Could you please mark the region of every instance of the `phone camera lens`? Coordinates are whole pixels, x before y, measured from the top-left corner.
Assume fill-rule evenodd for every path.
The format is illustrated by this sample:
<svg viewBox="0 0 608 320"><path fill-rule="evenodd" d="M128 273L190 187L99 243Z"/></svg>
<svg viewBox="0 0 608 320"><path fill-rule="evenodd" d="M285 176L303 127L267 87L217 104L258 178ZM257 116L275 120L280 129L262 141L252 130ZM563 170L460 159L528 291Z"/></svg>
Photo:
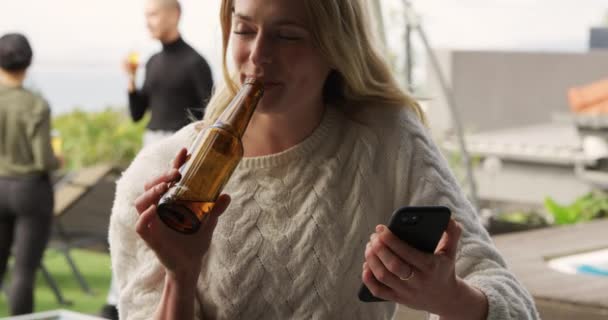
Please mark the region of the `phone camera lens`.
<svg viewBox="0 0 608 320"><path fill-rule="evenodd" d="M418 223L420 219L420 216L416 214L409 214L401 217L401 222L406 225L414 225Z"/></svg>

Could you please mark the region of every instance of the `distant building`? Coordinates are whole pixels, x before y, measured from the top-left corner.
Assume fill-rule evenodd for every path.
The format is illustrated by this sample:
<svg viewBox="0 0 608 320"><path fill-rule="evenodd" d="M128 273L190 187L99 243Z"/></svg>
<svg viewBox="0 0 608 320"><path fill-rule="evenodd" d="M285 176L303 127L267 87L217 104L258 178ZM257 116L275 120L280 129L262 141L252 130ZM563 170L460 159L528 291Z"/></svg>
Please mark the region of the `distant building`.
<svg viewBox="0 0 608 320"><path fill-rule="evenodd" d="M596 49L608 49L608 27L595 27L590 29L589 47L591 50Z"/></svg>

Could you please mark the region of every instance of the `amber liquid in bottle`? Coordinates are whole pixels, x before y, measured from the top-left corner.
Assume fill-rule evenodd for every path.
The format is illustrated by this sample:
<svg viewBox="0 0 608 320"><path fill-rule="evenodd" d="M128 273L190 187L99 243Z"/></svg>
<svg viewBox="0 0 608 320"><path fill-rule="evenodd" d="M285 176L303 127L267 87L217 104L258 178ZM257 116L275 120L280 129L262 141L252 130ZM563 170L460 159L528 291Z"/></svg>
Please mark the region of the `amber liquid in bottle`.
<svg viewBox="0 0 608 320"><path fill-rule="evenodd" d="M263 85L255 79L247 79L236 96L214 124L199 133L192 145L190 159L180 168L181 180L170 188L160 201L157 209L160 219L169 227L181 233L188 234L194 233L198 230L213 207L221 191L243 156L243 148L241 139L257 105L263 94Z"/></svg>

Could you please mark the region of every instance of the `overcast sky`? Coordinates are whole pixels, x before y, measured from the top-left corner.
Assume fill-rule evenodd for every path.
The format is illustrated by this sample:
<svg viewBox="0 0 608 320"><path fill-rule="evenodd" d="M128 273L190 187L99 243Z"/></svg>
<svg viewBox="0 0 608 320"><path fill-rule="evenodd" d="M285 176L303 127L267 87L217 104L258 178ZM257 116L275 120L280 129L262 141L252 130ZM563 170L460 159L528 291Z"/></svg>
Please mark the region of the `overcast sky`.
<svg viewBox="0 0 608 320"><path fill-rule="evenodd" d="M412 2L419 14L434 46L445 48L478 49L556 50L582 51L586 49L589 27L602 23L608 6L608 0L420 0ZM145 27L143 15L143 0L0 0L0 33L11 31L21 31L29 36L35 47L38 66L91 65L101 65L116 64L127 51L135 49L148 53L157 49L157 44L150 40ZM220 47L218 16L219 0L182 0L184 12L181 28L185 39L209 58L214 66L218 63ZM381 0L386 5L401 3L401 0ZM396 10L392 18L399 18Z"/></svg>
<svg viewBox="0 0 608 320"><path fill-rule="evenodd" d="M30 38L36 53L28 85L44 93L56 112L67 112L75 106L83 106L89 110L100 109L108 105L119 106L126 104L126 80L120 66L123 58L131 50L140 51L144 59L159 49L159 44L149 38L145 25L143 10L144 0L0 0L0 34L17 31L24 33ZM608 0L413 0L412 4L421 20L433 47L445 49L554 51L587 51L589 28L604 23L608 5ZM218 16L220 0L181 0L183 11L181 29L183 37L209 60L216 80L220 75L220 57L221 43ZM387 33L393 53L402 48L403 13L401 9L402 0L381 0L386 16ZM426 72L419 65L414 71L416 80L423 81ZM424 51L418 46L417 55Z"/></svg>
<svg viewBox="0 0 608 320"><path fill-rule="evenodd" d="M152 51L157 48L157 44L150 40L145 25L143 13L144 0L0 0L0 33L11 31L24 32L30 39L35 47L38 63L45 66L70 64L105 65L118 62L129 50ZM209 55L217 51L215 36L218 32L217 14L219 1L203 0L183 0L184 12L181 26L185 37L198 49Z"/></svg>
<svg viewBox="0 0 608 320"><path fill-rule="evenodd" d="M429 33L434 43L442 47L514 49L527 50L554 50L583 51L587 49L589 28L604 23L608 5L608 0L422 0L413 2L424 17L424 23L429 29Z"/></svg>

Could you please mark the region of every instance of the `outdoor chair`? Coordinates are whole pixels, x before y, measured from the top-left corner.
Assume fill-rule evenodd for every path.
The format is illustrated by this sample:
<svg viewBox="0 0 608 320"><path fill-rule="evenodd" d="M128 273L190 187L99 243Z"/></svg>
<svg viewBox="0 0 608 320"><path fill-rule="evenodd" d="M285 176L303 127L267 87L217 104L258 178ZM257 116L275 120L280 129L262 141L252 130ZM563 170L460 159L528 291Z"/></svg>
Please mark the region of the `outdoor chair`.
<svg viewBox="0 0 608 320"><path fill-rule="evenodd" d="M107 248L107 237L105 235L96 234L81 230L72 230L64 226L65 215L88 193L93 189L93 187L114 170L113 166L106 164L100 164L71 172L66 174L54 183L54 193L55 197L53 230L48 250L57 250L65 259L72 273L82 290L87 294L94 294L78 267L75 263L70 253L70 249L101 245ZM53 292L59 304L65 305L69 305L70 301L66 300L57 282L52 275L52 272L41 262L40 269L45 280ZM80 211L71 213L81 215ZM107 226L98 226L102 228L107 228ZM107 214L109 217L109 209Z"/></svg>

